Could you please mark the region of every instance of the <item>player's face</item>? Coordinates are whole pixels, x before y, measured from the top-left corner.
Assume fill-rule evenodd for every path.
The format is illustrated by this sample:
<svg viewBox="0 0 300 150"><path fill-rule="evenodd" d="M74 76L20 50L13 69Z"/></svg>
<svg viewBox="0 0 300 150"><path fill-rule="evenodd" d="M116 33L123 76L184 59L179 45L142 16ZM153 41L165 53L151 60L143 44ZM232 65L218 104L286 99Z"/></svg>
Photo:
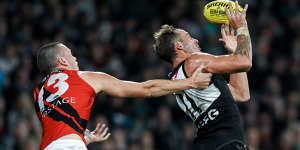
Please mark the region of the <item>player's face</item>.
<svg viewBox="0 0 300 150"><path fill-rule="evenodd" d="M189 53L197 52L201 51L201 49L198 44L198 40L194 38L191 37L189 33L181 29L177 29L176 31L180 38L183 44L184 50Z"/></svg>
<svg viewBox="0 0 300 150"><path fill-rule="evenodd" d="M69 65L70 69L77 70L79 70L78 63L76 57L73 56L70 49L64 45L62 44L59 45L64 54L64 57L67 61Z"/></svg>

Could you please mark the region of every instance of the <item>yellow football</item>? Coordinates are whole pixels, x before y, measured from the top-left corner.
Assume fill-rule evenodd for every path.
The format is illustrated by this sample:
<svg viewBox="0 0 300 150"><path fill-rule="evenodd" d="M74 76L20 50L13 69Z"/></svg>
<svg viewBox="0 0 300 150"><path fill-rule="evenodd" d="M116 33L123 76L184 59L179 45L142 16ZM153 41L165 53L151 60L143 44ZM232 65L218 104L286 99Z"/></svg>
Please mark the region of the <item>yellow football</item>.
<svg viewBox="0 0 300 150"><path fill-rule="evenodd" d="M229 3L232 3L232 6L235 13L235 3L233 1L225 0L215 0L217 1L213 1L205 5L203 13L205 18L210 22L214 24L221 25L219 24L223 24L229 21L228 20L228 19L225 12L225 8L229 9ZM243 8L239 5L238 7L240 12L242 12Z"/></svg>

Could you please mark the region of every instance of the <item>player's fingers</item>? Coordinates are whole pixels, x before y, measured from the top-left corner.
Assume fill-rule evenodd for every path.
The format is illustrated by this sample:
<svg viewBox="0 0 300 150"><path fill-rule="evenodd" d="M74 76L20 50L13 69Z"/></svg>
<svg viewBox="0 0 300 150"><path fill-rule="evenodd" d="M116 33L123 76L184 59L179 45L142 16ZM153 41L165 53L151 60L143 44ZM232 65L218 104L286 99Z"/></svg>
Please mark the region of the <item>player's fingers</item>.
<svg viewBox="0 0 300 150"><path fill-rule="evenodd" d="M202 72L203 67L204 69L204 65L202 65L198 67L194 72L192 76L192 78L196 79L197 82L199 79L199 75L200 77L203 73Z"/></svg>
<svg viewBox="0 0 300 150"><path fill-rule="evenodd" d="M246 14L246 12L248 8L248 4L246 4L242 12L242 15Z"/></svg>
<svg viewBox="0 0 300 150"><path fill-rule="evenodd" d="M207 78L208 76L209 81L210 79L210 78L212 75L212 73L203 73Z"/></svg>
<svg viewBox="0 0 300 150"><path fill-rule="evenodd" d="M229 9L225 8L225 13L229 21L231 20L231 15Z"/></svg>
<svg viewBox="0 0 300 150"><path fill-rule="evenodd" d="M231 28L231 35L234 36L235 32L235 31L231 26L230 30Z"/></svg>
<svg viewBox="0 0 300 150"><path fill-rule="evenodd" d="M111 133L108 133L104 138L103 136L103 140L106 140L110 137Z"/></svg>
<svg viewBox="0 0 300 150"><path fill-rule="evenodd" d="M100 127L100 123L97 123L96 127L94 131L98 131Z"/></svg>
<svg viewBox="0 0 300 150"><path fill-rule="evenodd" d="M221 29L221 36L224 37L226 36L225 31L225 26L226 25L222 24Z"/></svg>
<svg viewBox="0 0 300 150"><path fill-rule="evenodd" d="M229 29L229 24L227 22L225 25L225 34L228 35L230 34Z"/></svg>
<svg viewBox="0 0 300 150"><path fill-rule="evenodd" d="M100 136L103 137L105 137L106 133L107 135L108 129L107 127L106 127L103 132L102 132Z"/></svg>
<svg viewBox="0 0 300 150"><path fill-rule="evenodd" d="M203 64L199 66L194 73L194 74L198 74L202 73L202 68L203 70L204 66Z"/></svg>
<svg viewBox="0 0 300 150"><path fill-rule="evenodd" d="M206 86L208 86L211 80L212 74L210 73L204 73L203 76L207 77L205 78L206 84Z"/></svg>
<svg viewBox="0 0 300 150"><path fill-rule="evenodd" d="M90 133L95 134L97 134L99 132L100 124L101 123L97 123L96 128Z"/></svg>
<svg viewBox="0 0 300 150"><path fill-rule="evenodd" d="M105 127L105 124L102 124L100 128L99 127L99 131L98 129L95 134L98 135L100 135L103 131Z"/></svg>
<svg viewBox="0 0 300 150"><path fill-rule="evenodd" d="M226 43L224 39L220 38L219 37L219 41L224 45L226 45Z"/></svg>
<svg viewBox="0 0 300 150"><path fill-rule="evenodd" d="M229 11L231 17L232 15L233 17L234 13L232 6L232 3L229 3Z"/></svg>
<svg viewBox="0 0 300 150"><path fill-rule="evenodd" d="M238 15L239 13L239 9L238 5L239 7L238 0L236 0L235 3L235 9L236 7L235 14Z"/></svg>

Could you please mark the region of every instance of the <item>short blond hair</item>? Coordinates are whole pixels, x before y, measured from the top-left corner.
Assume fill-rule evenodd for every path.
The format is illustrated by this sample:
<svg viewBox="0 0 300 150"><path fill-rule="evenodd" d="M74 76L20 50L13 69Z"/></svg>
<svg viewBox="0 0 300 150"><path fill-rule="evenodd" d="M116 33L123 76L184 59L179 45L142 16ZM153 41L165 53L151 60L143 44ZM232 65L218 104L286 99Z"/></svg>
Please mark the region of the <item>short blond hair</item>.
<svg viewBox="0 0 300 150"><path fill-rule="evenodd" d="M155 41L154 46L154 51L158 54L160 58L168 62L172 63L173 59L176 55L175 51L174 42L178 41L179 39L176 32L176 28L172 27L174 26L169 25L165 24L167 25L162 25L160 29L156 32L155 32L153 36Z"/></svg>

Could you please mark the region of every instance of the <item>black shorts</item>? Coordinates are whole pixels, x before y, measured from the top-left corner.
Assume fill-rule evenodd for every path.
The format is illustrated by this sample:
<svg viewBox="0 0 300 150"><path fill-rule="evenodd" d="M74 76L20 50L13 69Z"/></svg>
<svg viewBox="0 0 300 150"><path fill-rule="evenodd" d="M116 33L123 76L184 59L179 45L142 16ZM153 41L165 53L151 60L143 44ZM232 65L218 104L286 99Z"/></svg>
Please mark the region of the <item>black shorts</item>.
<svg viewBox="0 0 300 150"><path fill-rule="evenodd" d="M219 148L216 149L218 150L249 150L249 149L246 144L245 144L238 142L232 142L230 143L229 143L219 147Z"/></svg>

